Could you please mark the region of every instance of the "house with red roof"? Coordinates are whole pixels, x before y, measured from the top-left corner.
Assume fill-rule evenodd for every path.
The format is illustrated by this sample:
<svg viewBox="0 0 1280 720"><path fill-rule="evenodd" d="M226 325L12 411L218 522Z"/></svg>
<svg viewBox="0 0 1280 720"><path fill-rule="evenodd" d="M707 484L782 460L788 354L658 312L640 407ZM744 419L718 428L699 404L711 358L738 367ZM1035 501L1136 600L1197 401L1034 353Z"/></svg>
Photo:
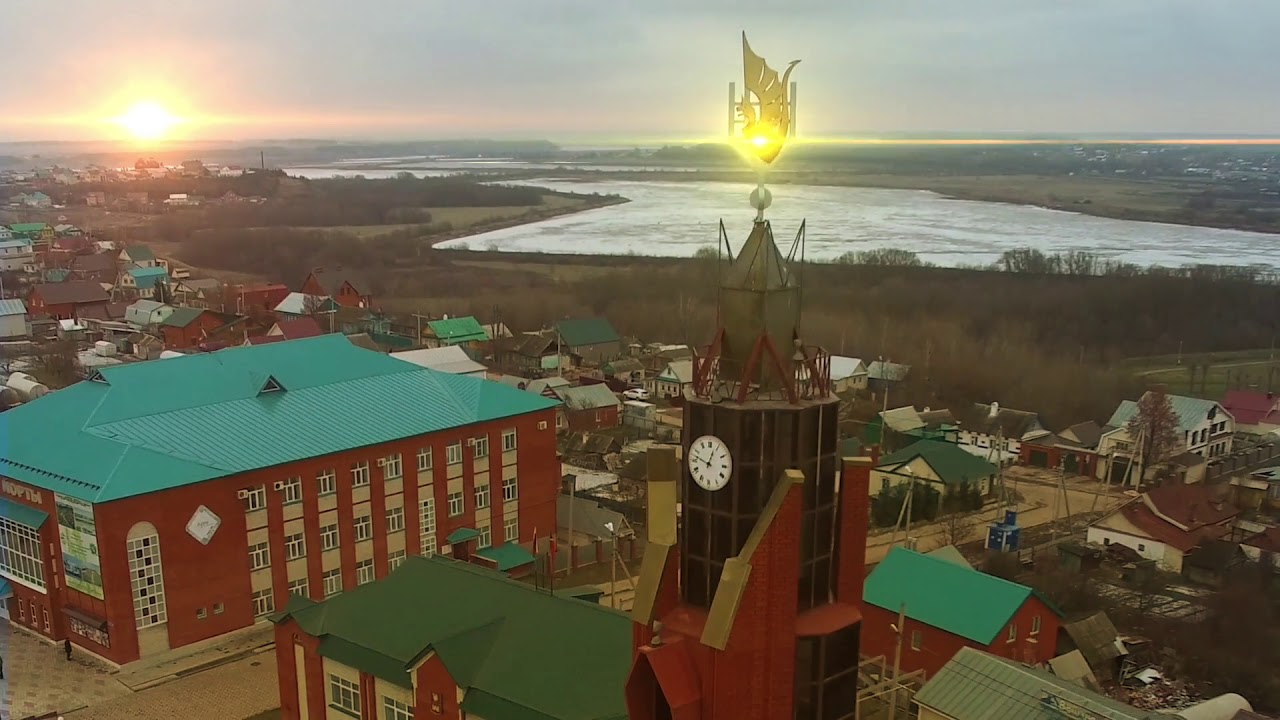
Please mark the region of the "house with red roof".
<svg viewBox="0 0 1280 720"><path fill-rule="evenodd" d="M1088 529L1086 541L1103 545L1120 544L1133 550L1144 558L1152 560L1169 572L1182 573L1184 558L1207 540L1230 539L1240 509L1225 500L1226 487L1198 484L1170 484L1156 488L1099 519Z"/></svg>
<svg viewBox="0 0 1280 720"><path fill-rule="evenodd" d="M318 336L325 333L314 317L307 316L297 318L277 321L267 333L267 337L278 336L286 340L290 340Z"/></svg>
<svg viewBox="0 0 1280 720"><path fill-rule="evenodd" d="M283 284L270 284L269 285L247 286L236 286L233 291L236 304L236 308L226 308L227 311L234 311L239 314L245 314L256 308L263 311L270 311L289 295L289 289Z"/></svg>
<svg viewBox="0 0 1280 720"><path fill-rule="evenodd" d="M1239 432L1261 435L1280 429L1280 397L1274 393L1251 390L1229 390L1224 397L1221 404L1236 419L1236 428Z"/></svg>

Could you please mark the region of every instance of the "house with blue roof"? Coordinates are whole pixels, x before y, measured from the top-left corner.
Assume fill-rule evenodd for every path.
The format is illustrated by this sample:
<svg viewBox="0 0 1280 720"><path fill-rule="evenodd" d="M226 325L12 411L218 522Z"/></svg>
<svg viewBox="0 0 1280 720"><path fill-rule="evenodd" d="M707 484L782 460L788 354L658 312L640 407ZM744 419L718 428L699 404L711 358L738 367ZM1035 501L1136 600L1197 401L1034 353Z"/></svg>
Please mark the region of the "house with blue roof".
<svg viewBox="0 0 1280 720"><path fill-rule="evenodd" d="M555 401L499 383L427 369L352 344L343 335L332 335L99 368L86 380L0 414L0 526L8 552L0 554L0 577L12 585L11 615L48 612L49 623L30 627L49 639L63 639L121 665L264 622L294 595L320 601L382 577L413 555L454 554L447 538L465 530L474 536L476 558L527 556L536 534L555 528L560 471L555 438Z"/></svg>
<svg viewBox="0 0 1280 720"><path fill-rule="evenodd" d="M125 297L142 298L156 298L158 286L163 285L167 286L170 282L168 272L164 267L129 267L120 273L117 288Z"/></svg>
<svg viewBox="0 0 1280 720"><path fill-rule="evenodd" d="M1165 395L1175 420L1175 446L1166 452L1164 460L1177 460L1180 465L1199 464L1231 453L1237 421L1221 403L1205 399L1175 395ZM1104 427L1098 446L1098 456L1109 460L1099 460L1096 477L1114 482L1128 482L1136 486L1141 478L1148 477L1155 468L1141 468L1142 448L1150 439L1130 431L1129 424L1140 412L1140 406L1154 401L1159 395L1148 390L1138 401L1127 400L1122 401Z"/></svg>

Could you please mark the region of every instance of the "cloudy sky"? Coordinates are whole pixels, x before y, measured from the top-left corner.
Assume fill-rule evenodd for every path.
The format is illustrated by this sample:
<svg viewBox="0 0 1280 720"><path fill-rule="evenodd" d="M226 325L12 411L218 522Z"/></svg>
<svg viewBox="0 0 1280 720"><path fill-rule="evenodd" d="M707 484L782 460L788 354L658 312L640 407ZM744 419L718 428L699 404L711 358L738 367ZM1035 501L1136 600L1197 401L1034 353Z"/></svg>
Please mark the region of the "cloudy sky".
<svg viewBox="0 0 1280 720"><path fill-rule="evenodd" d="M187 120L182 134L202 138L325 137L398 138L516 136L558 139L703 138L722 134L727 81L740 78L739 31L746 30L754 48L775 66L801 58L797 72L801 135L844 136L866 131L1247 133L1280 135L1280 75L1274 41L1280 31L1280 0L568 0L0 0L5 71L0 82L0 139L98 139L120 134L120 127L105 121L138 100L156 100Z"/></svg>

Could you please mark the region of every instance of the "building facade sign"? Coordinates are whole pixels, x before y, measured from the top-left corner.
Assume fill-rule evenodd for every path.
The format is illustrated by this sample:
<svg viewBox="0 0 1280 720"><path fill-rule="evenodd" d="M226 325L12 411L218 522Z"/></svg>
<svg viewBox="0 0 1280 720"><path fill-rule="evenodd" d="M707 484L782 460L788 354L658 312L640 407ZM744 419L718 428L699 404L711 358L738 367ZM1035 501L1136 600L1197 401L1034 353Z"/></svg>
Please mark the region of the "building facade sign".
<svg viewBox="0 0 1280 720"><path fill-rule="evenodd" d="M186 527L187 532L201 544L206 545L210 542L220 525L220 518L205 506L201 505L196 510Z"/></svg>
<svg viewBox="0 0 1280 720"><path fill-rule="evenodd" d="M101 567L92 505L71 497L55 494L54 499L62 552L64 577L67 587L101 600L104 596Z"/></svg>
<svg viewBox="0 0 1280 720"><path fill-rule="evenodd" d="M26 500L29 502L39 505L43 504L42 494L38 491L8 480L0 481L0 488L6 494Z"/></svg>

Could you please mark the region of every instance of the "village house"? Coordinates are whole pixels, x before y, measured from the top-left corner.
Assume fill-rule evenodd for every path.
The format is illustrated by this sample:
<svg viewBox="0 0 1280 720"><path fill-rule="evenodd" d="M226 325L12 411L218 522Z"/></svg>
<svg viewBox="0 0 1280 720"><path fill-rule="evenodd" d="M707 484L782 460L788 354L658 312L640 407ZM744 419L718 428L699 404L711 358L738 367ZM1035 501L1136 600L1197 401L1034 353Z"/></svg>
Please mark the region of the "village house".
<svg viewBox="0 0 1280 720"><path fill-rule="evenodd" d="M79 317L79 313L87 307L108 305L110 297L100 283L78 280L69 280L59 283L48 283L36 285L31 289L27 304L29 313L42 313L57 319L73 319Z"/></svg>
<svg viewBox="0 0 1280 720"><path fill-rule="evenodd" d="M687 345L658 345L649 347L649 351L640 355L639 359L649 374L656 374L662 371L671 362L681 360L694 360L695 352Z"/></svg>
<svg viewBox="0 0 1280 720"><path fill-rule="evenodd" d="M8 340L26 337L29 333L29 328L27 322L27 309L25 303L20 299L6 299L0 298L0 340Z"/></svg>
<svg viewBox="0 0 1280 720"><path fill-rule="evenodd" d="M1096 449L1102 434L1102 428L1095 421L1086 421L1069 427L1057 433L1050 432L1026 438L1021 442L1020 461L1027 465L1045 468L1061 468L1065 473L1093 477L1097 469L1097 457Z"/></svg>
<svg viewBox="0 0 1280 720"><path fill-rule="evenodd" d="M13 231L9 227L4 225L0 225L0 242L12 240L15 238Z"/></svg>
<svg viewBox="0 0 1280 720"><path fill-rule="evenodd" d="M53 204L51 197L40 191L35 191L24 198L23 205L30 208L44 209L51 208Z"/></svg>
<svg viewBox="0 0 1280 720"><path fill-rule="evenodd" d="M59 224L54 226L55 235L60 238L79 237L84 235L83 231L77 226L70 224Z"/></svg>
<svg viewBox="0 0 1280 720"><path fill-rule="evenodd" d="M865 391L868 386L868 368L861 359L835 355L830 357L830 371L833 390L838 393L859 392Z"/></svg>
<svg viewBox="0 0 1280 720"><path fill-rule="evenodd" d="M149 330L160 324L173 313L175 309L168 305L156 301L143 299L134 302L127 307L125 317L126 322L139 330Z"/></svg>
<svg viewBox="0 0 1280 720"><path fill-rule="evenodd" d="M541 332L539 333L526 333L501 342L498 351L498 362L500 367L523 376L536 376L549 372L555 372L559 366L557 340L554 332Z"/></svg>
<svg viewBox="0 0 1280 720"><path fill-rule="evenodd" d="M966 450L983 458L1007 464L1015 461L1020 457L1022 441L1047 434L1037 413L1005 408L994 402L989 404L975 403L959 417L959 444Z"/></svg>
<svg viewBox="0 0 1280 720"><path fill-rule="evenodd" d="M119 279L119 273L116 254L108 252L94 254L78 255L72 258L69 267L71 279L90 280L95 282L115 284Z"/></svg>
<svg viewBox="0 0 1280 720"><path fill-rule="evenodd" d="M170 281L166 270L161 267L129 267L120 274L115 290L122 296L126 298L157 298L163 294Z"/></svg>
<svg viewBox="0 0 1280 720"><path fill-rule="evenodd" d="M292 294L284 284L268 284L264 285L248 286L238 285L233 288L231 292L233 307L226 307L218 308L226 312L234 312L238 314L248 314L255 311L266 312L276 311L274 310ZM302 303L297 306L301 309Z"/></svg>
<svg viewBox="0 0 1280 720"><path fill-rule="evenodd" d="M159 322L159 327L166 349L183 349L196 348L213 333L227 324L227 318L215 312L193 307L176 307Z"/></svg>
<svg viewBox="0 0 1280 720"><path fill-rule="evenodd" d="M666 398L683 397L685 390L692 387L694 379L694 364L692 360L673 360L657 375L647 380L648 389L655 398Z"/></svg>
<svg viewBox="0 0 1280 720"><path fill-rule="evenodd" d="M104 207L107 205L105 192L101 191L93 191L86 194L86 205L90 207Z"/></svg>
<svg viewBox="0 0 1280 720"><path fill-rule="evenodd" d="M561 376L551 376L551 377L535 379L525 383L523 389L529 392L551 399L561 401L565 400L565 391L574 386L571 382Z"/></svg>
<svg viewBox="0 0 1280 720"><path fill-rule="evenodd" d="M311 271L300 286L299 291L307 295L330 297L339 305L346 307L372 308L373 304L373 295L365 280L352 273L344 271L340 268L332 271L317 268Z"/></svg>
<svg viewBox="0 0 1280 720"><path fill-rule="evenodd" d="M35 256L30 242L24 239L6 239L0 241L0 271L11 272L21 272L29 265L34 262Z"/></svg>
<svg viewBox="0 0 1280 720"><path fill-rule="evenodd" d="M461 347L455 345L436 348L429 348L392 352L391 357L439 372L483 378L489 377L487 368L469 357Z"/></svg>
<svg viewBox="0 0 1280 720"><path fill-rule="evenodd" d="M867 364L868 387L872 392L879 393L906 379L910 371L910 366L881 360L876 360Z"/></svg>
<svg viewBox="0 0 1280 720"><path fill-rule="evenodd" d="M54 232L52 227L45 223L19 223L11 224L9 228L15 238L23 238L35 244L43 243L46 247L54 238Z"/></svg>
<svg viewBox="0 0 1280 720"><path fill-rule="evenodd" d="M568 387L559 392L564 404L567 426L570 431L587 431L615 427L621 425L621 400L603 383Z"/></svg>
<svg viewBox="0 0 1280 720"><path fill-rule="evenodd" d="M562 354L570 355L575 365L589 364L595 366L599 366L624 354L624 346L621 338L608 320L600 317L589 317L563 320L556 323L554 330L559 334Z"/></svg>
<svg viewBox="0 0 1280 720"><path fill-rule="evenodd" d="M1273 393L1254 390L1228 390L1222 400L1222 407L1235 419L1235 431L1252 435L1264 435L1280 430L1280 397Z"/></svg>
<svg viewBox="0 0 1280 720"><path fill-rule="evenodd" d="M222 305L223 286L221 282L214 278L186 278L174 282L173 293L176 301L189 306L207 309L223 310Z"/></svg>
<svg viewBox="0 0 1280 720"><path fill-rule="evenodd" d="M1214 401L1175 395L1166 395L1177 419L1178 445L1170 454L1172 458L1188 451L1208 460L1231 453L1236 421L1220 404ZM1124 400L1106 424L1098 445L1098 455L1106 460L1098 463L1097 477L1113 483L1124 482L1126 478L1135 486L1142 479L1150 476L1152 470L1141 468L1137 460L1142 454L1136 447L1137 438L1131 436L1127 425L1138 412L1138 402Z"/></svg>
<svg viewBox="0 0 1280 720"><path fill-rule="evenodd" d="M875 497L895 486L917 482L925 483L939 493L939 503L946 494L959 491L968 486L976 489L985 498L994 490L993 483L997 470L995 465L972 454L951 443L937 440L923 439L880 458L872 473L870 493Z"/></svg>
<svg viewBox="0 0 1280 720"><path fill-rule="evenodd" d="M1033 589L977 570L960 563L895 546L867 577L864 592L861 652L867 656L894 656L901 632L901 669L905 672L923 671L926 678L932 677L964 647L1031 664L1046 663L1055 656L1061 613Z"/></svg>
<svg viewBox="0 0 1280 720"><path fill-rule="evenodd" d="M636 357L621 357L605 363L602 369L606 378L611 378L624 384L634 386L644 384L646 373L644 366Z"/></svg>
<svg viewBox="0 0 1280 720"><path fill-rule="evenodd" d="M422 331L421 343L428 348L436 348L448 346L458 346L477 353L484 343L488 342L489 337L482 326L473 316L464 317L446 317L442 319L429 321Z"/></svg>
<svg viewBox="0 0 1280 720"><path fill-rule="evenodd" d="M282 320L286 320L325 315L331 323L332 316L338 312L339 306L333 299L325 296L309 295L302 293L290 292L272 308L278 318Z"/></svg>
<svg viewBox="0 0 1280 720"><path fill-rule="evenodd" d="M144 245L138 245L134 244L126 247L120 251L119 258L121 265L127 269L131 267L144 268L154 268L158 265L156 257L150 248Z"/></svg>
<svg viewBox="0 0 1280 720"><path fill-rule="evenodd" d="M1087 532L1087 542L1103 545L1119 544L1131 549L1144 558L1155 561L1165 571L1182 574L1185 557L1204 541L1212 539L1229 539L1233 532L1233 524L1241 510L1222 499L1228 488L1199 484L1173 484L1155 488L1102 517L1090 526Z"/></svg>

